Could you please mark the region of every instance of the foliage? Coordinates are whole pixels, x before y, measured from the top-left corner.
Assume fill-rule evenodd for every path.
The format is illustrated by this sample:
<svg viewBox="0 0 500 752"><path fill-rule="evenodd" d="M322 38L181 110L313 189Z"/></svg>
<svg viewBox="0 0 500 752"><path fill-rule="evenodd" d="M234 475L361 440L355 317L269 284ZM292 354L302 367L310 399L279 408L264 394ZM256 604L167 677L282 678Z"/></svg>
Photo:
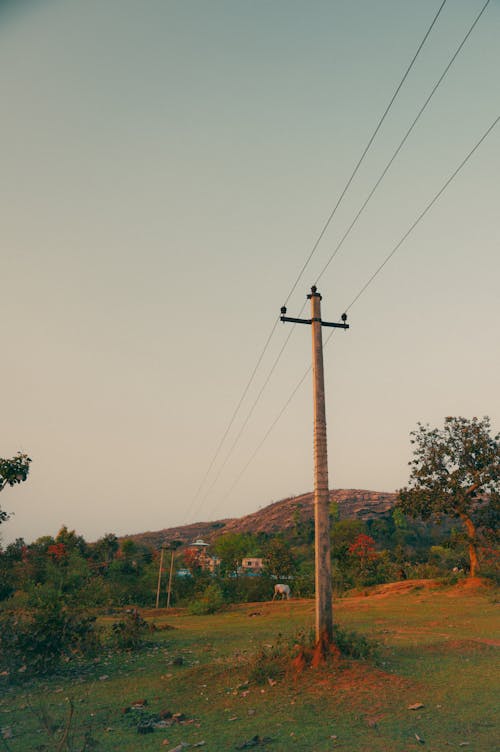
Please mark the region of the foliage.
<svg viewBox="0 0 500 752"><path fill-rule="evenodd" d="M32 459L23 453L19 452L11 459L0 458L0 492L7 485L13 486L26 480L29 472L29 467Z"/></svg>
<svg viewBox="0 0 500 752"><path fill-rule="evenodd" d="M465 527L468 541L471 577L480 569L477 554L477 538L483 524L481 518L490 517L489 529L494 528L494 518L498 519L498 512L500 504L500 433L493 437L490 432L490 422L488 418L468 420L462 417L446 417L442 430L419 424L416 430L411 432L411 442L414 446L414 457L409 464L411 468L409 487L401 489L399 493L399 508L409 516L440 520L445 515L460 519Z"/></svg>
<svg viewBox="0 0 500 752"><path fill-rule="evenodd" d="M279 579L288 577L294 574L296 567L296 563L290 549L289 545L277 537L268 542L265 548L264 552L266 564L266 570L273 576Z"/></svg>
<svg viewBox="0 0 500 752"><path fill-rule="evenodd" d="M294 576L293 583L293 596L300 598L309 598L314 597L315 587L315 580L314 561L305 561L300 563Z"/></svg>
<svg viewBox="0 0 500 752"><path fill-rule="evenodd" d="M92 555L94 559L100 563L102 567L107 567L111 562L113 560L119 549L119 544L117 536L112 533L108 533L95 542L92 548Z"/></svg>
<svg viewBox="0 0 500 752"><path fill-rule="evenodd" d="M211 583L204 591L201 596L191 603L188 608L189 613L193 615L204 615L214 613L221 609L224 604L224 600L222 591L220 587L217 583Z"/></svg>
<svg viewBox="0 0 500 752"><path fill-rule="evenodd" d="M282 634L278 634L276 642L272 644L266 644L260 645L256 653L250 658L248 666L248 674L249 680L259 684L266 684L269 680L275 681L281 678L285 673L287 661L291 660L289 643L284 639Z"/></svg>
<svg viewBox="0 0 500 752"><path fill-rule="evenodd" d="M261 645L249 661L249 679L259 684L265 684L270 680L275 681L283 677L292 666L309 665L314 662L316 642L315 630L303 628L292 634L286 635L279 633L275 642ZM360 660L367 660L377 658L380 650L378 644L359 633L353 630L347 630L334 623L333 634L333 640L334 644L342 656Z"/></svg>
<svg viewBox="0 0 500 752"><path fill-rule="evenodd" d="M275 581L266 572L258 575L247 575L235 578L229 578L219 577L214 580L221 589L225 603L235 603L261 601L265 601L271 598Z"/></svg>
<svg viewBox="0 0 500 752"><path fill-rule="evenodd" d="M379 647L376 642L353 630L347 630L334 623L334 642L342 655L353 658L363 660L372 659L377 657L379 652Z"/></svg>
<svg viewBox="0 0 500 752"><path fill-rule="evenodd" d="M67 661L76 656L94 654L99 645L99 635L95 628L95 616L78 609L71 608L60 599L48 597L39 603L37 608L0 612L0 665L2 670L27 676L49 673L57 668L61 661Z"/></svg>
<svg viewBox="0 0 500 752"><path fill-rule="evenodd" d="M369 563L377 558L377 554L375 550L375 540L370 536L363 533L360 533L356 538L349 546L349 553L358 558L362 569L367 567Z"/></svg>
<svg viewBox="0 0 500 752"><path fill-rule="evenodd" d="M303 643L308 644L307 630L311 622L311 603L295 601L276 609L239 607L202 619L173 612L167 621L180 628L167 632L158 631L151 636L151 648L132 656L102 656L101 663L90 663L60 674L53 681L45 678L2 693L2 728L12 727L11 751L42 749L58 752L27 705L37 706L37 697L43 693L51 721L63 727L68 711L67 695L74 700L75 712L72 732L90 731L103 752L172 749L187 741L193 750L230 750L256 734L276 738L275 743L255 747L255 751L348 749L357 751L398 752L417 748L439 750L467 748L484 752L496 749L498 673L493 659L495 648L486 643L498 619L491 589L471 588L465 598L463 588L448 590L445 597L425 597L425 590L388 591L386 597L349 598L336 603L335 617L343 628L374 636L384 645L380 671L368 661L350 661L309 670L271 686L266 677L264 686L248 685L250 662L260 644L274 642L279 631L286 635L302 626L306 632ZM138 721L166 711L184 713L187 721L156 729L148 738L137 735ZM143 711L121 712L142 698L148 701ZM410 703L423 702L426 707L417 712L405 709ZM167 665L178 656L184 656L184 666ZM443 704L443 693L448 701L442 713L435 706ZM426 741L425 745L415 742L415 731ZM203 739L205 746L193 746Z"/></svg>
<svg viewBox="0 0 500 752"><path fill-rule="evenodd" d="M81 719L76 718L74 700L70 697L66 697L67 711L62 717L60 712L56 714L50 709L45 695L41 695L36 704L29 701L28 703L31 714L37 718L40 728L48 742L48 746L44 744L37 745L36 750L53 750L53 752L88 752L97 748L97 743L90 729L81 727Z"/></svg>
<svg viewBox="0 0 500 752"><path fill-rule="evenodd" d="M365 525L361 520L353 519L344 519L336 522L332 525L330 531L332 558L342 563L348 562L350 556L349 549L359 535L365 533Z"/></svg>
<svg viewBox="0 0 500 752"><path fill-rule="evenodd" d="M119 650L134 650L140 647L143 641L144 634L148 631L149 627L147 622L143 619L137 609L129 609L125 615L125 618L112 624L111 629L110 642L112 647Z"/></svg>
<svg viewBox="0 0 500 752"><path fill-rule="evenodd" d="M4 489L6 485L12 486L19 483L24 482L27 478L29 471L29 467L32 460L28 455L19 452L11 459L0 458L0 492ZM9 518L9 514L0 508L0 524Z"/></svg>
<svg viewBox="0 0 500 752"><path fill-rule="evenodd" d="M257 556L259 547L255 536L249 534L235 533L229 533L219 537L215 542L213 546L214 552L220 559L220 571L224 574L229 574L237 571L242 558L249 556Z"/></svg>
<svg viewBox="0 0 500 752"><path fill-rule="evenodd" d="M314 540L314 519L311 517L304 518L302 514L301 505L298 504L293 513L293 519L294 525L292 532L293 540L295 544L311 544Z"/></svg>

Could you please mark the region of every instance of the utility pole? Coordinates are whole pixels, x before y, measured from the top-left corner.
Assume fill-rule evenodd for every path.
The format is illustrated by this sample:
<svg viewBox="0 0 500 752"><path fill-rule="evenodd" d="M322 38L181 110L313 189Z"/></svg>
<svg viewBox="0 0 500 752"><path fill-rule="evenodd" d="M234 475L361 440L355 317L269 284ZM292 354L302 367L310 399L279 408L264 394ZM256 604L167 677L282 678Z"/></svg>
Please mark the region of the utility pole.
<svg viewBox="0 0 500 752"><path fill-rule="evenodd" d="M312 328L312 355L314 422L314 504L315 526L315 588L316 622L316 642L324 654L332 643L333 639L332 589L331 580L330 536L329 525L329 497L327 441L322 336L322 326L346 329L350 326L346 322L347 314L342 314L342 324L323 322L321 318L321 296L314 285L307 297L311 302L311 319L302 319L286 317L287 307L281 307L281 321L295 323L310 324Z"/></svg>
<svg viewBox="0 0 500 752"><path fill-rule="evenodd" d="M160 562L159 567L157 587L156 602L156 609L158 609L159 605L160 594L161 580L163 560L164 554L165 546L166 545L162 544L161 549Z"/></svg>
<svg viewBox="0 0 500 752"><path fill-rule="evenodd" d="M170 569L168 585L167 592L167 603L165 607L170 608L171 593L172 585L173 570L175 551L175 547L171 544L171 554Z"/></svg>

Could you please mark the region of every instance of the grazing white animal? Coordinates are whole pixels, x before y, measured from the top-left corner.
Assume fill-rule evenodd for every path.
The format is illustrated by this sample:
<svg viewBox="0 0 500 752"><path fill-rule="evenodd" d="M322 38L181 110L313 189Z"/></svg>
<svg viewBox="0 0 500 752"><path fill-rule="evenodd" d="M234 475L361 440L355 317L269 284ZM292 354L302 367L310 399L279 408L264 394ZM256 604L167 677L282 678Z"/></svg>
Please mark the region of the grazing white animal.
<svg viewBox="0 0 500 752"><path fill-rule="evenodd" d="M276 584L274 587L274 594L272 600L273 600L279 595L281 595L281 599L287 598L287 600L291 598L291 593L289 585L285 584Z"/></svg>

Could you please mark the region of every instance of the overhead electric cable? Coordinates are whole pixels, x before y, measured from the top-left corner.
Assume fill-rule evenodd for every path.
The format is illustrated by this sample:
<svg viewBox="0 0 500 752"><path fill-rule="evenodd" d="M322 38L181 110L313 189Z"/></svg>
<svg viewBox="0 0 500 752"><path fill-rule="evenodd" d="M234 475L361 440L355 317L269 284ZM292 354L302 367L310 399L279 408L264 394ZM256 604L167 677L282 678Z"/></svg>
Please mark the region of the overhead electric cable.
<svg viewBox="0 0 500 752"><path fill-rule="evenodd" d="M447 0L442 1L416 51L407 67L386 108L362 153L351 175L314 244L291 289L286 298L285 305L289 300L316 250L360 167L376 137L397 96L409 74L443 9ZM256 364L239 400L207 469L189 506L190 510L197 499L218 458L222 447L232 427L269 345L279 322L279 318L277 318L259 356Z"/></svg>
<svg viewBox="0 0 500 752"><path fill-rule="evenodd" d="M315 284L317 284L349 235L393 163L409 137L414 128L449 71L491 0L487 0L471 25L426 99L388 162L349 226L318 276ZM201 503L203 503L215 485L234 450L253 413L255 408L273 373L290 338L290 333L275 360L268 375L236 437L233 442L224 460L210 486L206 491ZM362 161L363 155L351 177L353 178ZM373 135L372 141L383 121L383 117ZM321 239L327 226L326 224L317 242ZM337 205L338 206L343 197L342 195ZM330 221L336 209L330 216ZM350 186L347 184L345 191ZM307 268L307 262L303 268Z"/></svg>
<svg viewBox="0 0 500 752"><path fill-rule="evenodd" d="M258 453L265 442L293 399L293 398L312 369L312 366L309 366L295 387L285 403L256 448L250 458L237 477L223 498L223 502L227 499Z"/></svg>
<svg viewBox="0 0 500 752"><path fill-rule="evenodd" d="M493 122L473 148L463 160L424 209L388 255L367 281L344 311L349 311L352 307L371 284L388 262L393 256L439 198L486 138L498 123L500 119L500 114Z"/></svg>
<svg viewBox="0 0 500 752"><path fill-rule="evenodd" d="M447 0L443 0L419 46L416 51L377 125L366 145L337 201L320 232L287 297L285 301L286 306L317 249L351 184L366 156L394 102L397 96L412 68L431 31L435 24Z"/></svg>
<svg viewBox="0 0 500 752"><path fill-rule="evenodd" d="M439 190L420 213L416 219L368 280L362 287L344 311L349 311L359 299L417 226L474 154L498 123L500 119L500 114L491 124ZM311 370L310 365L302 376L285 403L273 421L249 459L224 496L222 501L226 500L248 468L258 453L289 405L293 398ZM326 348L336 330L332 331L326 339L324 347Z"/></svg>
<svg viewBox="0 0 500 752"><path fill-rule="evenodd" d="M218 457L225 440L234 422L247 393L251 385L262 360L266 352L275 330L279 322L278 316L266 341L251 375L227 426L223 435L213 456L209 466L200 483L194 496L191 501L186 515L186 519L191 515L193 506L198 498L201 491Z"/></svg>
<svg viewBox="0 0 500 752"><path fill-rule="evenodd" d="M211 484L206 491L200 503L196 509L191 510L190 516L197 512L200 507L204 502L216 484L223 470L233 453L256 407L280 360L283 353L286 348L296 326L293 325L290 329L288 334L280 350L269 371L267 376L250 409L239 431L229 449L223 462L219 468L216 475ZM302 313L306 303L304 303L300 313Z"/></svg>
<svg viewBox="0 0 500 752"><path fill-rule="evenodd" d="M387 164L362 205L326 263L320 272L315 283L317 285L319 281L347 238L382 181L425 110L453 64L491 0L487 0L473 22L465 36L453 55L425 101Z"/></svg>

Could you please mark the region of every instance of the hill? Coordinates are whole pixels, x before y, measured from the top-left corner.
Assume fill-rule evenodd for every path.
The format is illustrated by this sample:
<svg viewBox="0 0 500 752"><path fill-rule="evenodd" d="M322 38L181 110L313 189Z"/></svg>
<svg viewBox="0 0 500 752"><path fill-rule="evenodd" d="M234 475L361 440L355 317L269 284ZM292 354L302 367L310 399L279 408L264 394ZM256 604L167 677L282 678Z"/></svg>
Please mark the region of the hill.
<svg viewBox="0 0 500 752"><path fill-rule="evenodd" d="M124 536L143 544L159 547L163 542L175 539L188 543L200 537L209 542L223 533L257 533L261 532L276 533L293 527L295 523L294 518L298 510L303 521L313 518L313 493L309 492L301 495L287 498L273 503L257 511L239 518L231 518L210 522L199 522L186 525ZM355 489L338 489L330 491L330 499L338 504L340 519L358 518L364 520L380 517L389 511L396 504L396 493L378 492Z"/></svg>

